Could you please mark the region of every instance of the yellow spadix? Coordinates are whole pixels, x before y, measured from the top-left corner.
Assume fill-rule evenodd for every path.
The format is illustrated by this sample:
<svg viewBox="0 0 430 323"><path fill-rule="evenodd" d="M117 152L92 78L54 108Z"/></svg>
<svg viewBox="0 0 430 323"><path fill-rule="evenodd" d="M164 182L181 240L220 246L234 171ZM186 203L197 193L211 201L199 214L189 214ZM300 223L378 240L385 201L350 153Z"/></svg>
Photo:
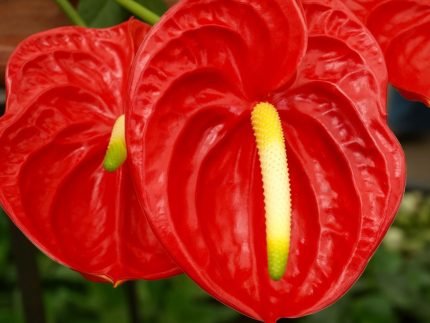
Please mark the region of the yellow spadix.
<svg viewBox="0 0 430 323"><path fill-rule="evenodd" d="M113 127L109 143L103 164L104 169L109 172L113 172L117 170L125 161L127 157L127 152L125 140L125 116L121 115L116 121Z"/></svg>
<svg viewBox="0 0 430 323"><path fill-rule="evenodd" d="M290 186L287 155L282 127L279 115L275 107L269 103L259 103L254 107L251 115L251 119L257 146L261 169L263 183L266 225L266 232L268 263L268 268L271 279L276 280L280 280L285 273L288 259L290 243L291 219L291 201Z"/></svg>

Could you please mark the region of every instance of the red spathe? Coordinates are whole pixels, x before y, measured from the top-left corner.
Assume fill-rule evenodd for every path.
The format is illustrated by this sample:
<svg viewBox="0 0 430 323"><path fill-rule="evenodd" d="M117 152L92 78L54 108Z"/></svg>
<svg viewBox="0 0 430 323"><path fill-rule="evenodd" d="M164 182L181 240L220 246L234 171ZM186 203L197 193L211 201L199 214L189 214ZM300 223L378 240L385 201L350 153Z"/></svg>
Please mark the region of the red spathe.
<svg viewBox="0 0 430 323"><path fill-rule="evenodd" d="M132 160L132 170L138 193L155 233L180 267L203 288L224 303L251 317L273 323L277 318L302 316L324 308L343 295L359 277L392 221L402 197L405 181L404 157L400 145L387 127L385 102L387 79L382 53L367 29L338 1L303 1L307 27L300 4L295 1L273 0L184 0L166 14L150 32L137 54L132 73L130 90L131 106L126 115L128 147ZM280 282L270 280L267 268L263 196L259 162L250 120L251 110L260 101L268 101L277 108L281 117L290 166L293 214L290 256L286 274Z"/></svg>
<svg viewBox="0 0 430 323"><path fill-rule="evenodd" d="M344 0L345 4L366 24L379 43L384 53L389 74L389 81L408 99L421 101L430 107L430 2L426 0Z"/></svg>
<svg viewBox="0 0 430 323"><path fill-rule="evenodd" d="M7 89L7 110L0 122L0 203L11 218L27 237L51 258L82 273L87 277L116 283L127 279L157 279L179 273L178 269L166 254L151 230L137 200L131 181L128 161L116 173L107 173L102 165L114 121L126 110L126 89L130 66L136 50L150 27L133 19L126 23L107 29L89 29L77 27L64 27L37 34L22 42L10 58L6 75Z"/></svg>

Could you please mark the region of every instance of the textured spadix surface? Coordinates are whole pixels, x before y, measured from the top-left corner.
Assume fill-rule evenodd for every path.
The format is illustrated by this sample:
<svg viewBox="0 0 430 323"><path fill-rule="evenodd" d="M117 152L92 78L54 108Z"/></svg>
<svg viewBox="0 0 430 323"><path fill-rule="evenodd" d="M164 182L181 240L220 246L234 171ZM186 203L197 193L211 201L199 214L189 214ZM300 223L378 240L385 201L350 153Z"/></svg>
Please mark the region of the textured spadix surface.
<svg viewBox="0 0 430 323"><path fill-rule="evenodd" d="M157 236L184 271L216 298L251 317L271 323L281 317L295 317L321 310L343 295L360 275L393 219L404 189L404 162L402 149L386 125L385 101L387 80L382 53L367 29L338 1L304 1L308 35L300 7L296 1L272 0L185 0L171 10L149 34L136 56L130 91L131 107L126 116L128 147L139 197L148 211L148 217ZM291 245L286 274L278 281L273 281L268 274L264 206L261 172L251 121L251 110L259 102L269 102L278 110L284 133L290 171L292 203Z"/></svg>
<svg viewBox="0 0 430 323"><path fill-rule="evenodd" d="M282 125L279 114L274 106L266 102L258 103L252 110L251 115L251 121L257 148L261 170L264 200L266 235L268 262L268 270L270 277L274 280L278 280L282 278L285 273L287 264L290 245L291 221L291 197L287 155Z"/></svg>
<svg viewBox="0 0 430 323"><path fill-rule="evenodd" d="M376 38L385 54L389 76L389 81L404 94L407 98L421 101L430 107L430 0L344 0L345 4L364 22Z"/></svg>
<svg viewBox="0 0 430 323"><path fill-rule="evenodd" d="M7 112L0 122L0 203L13 221L38 247L53 259L95 279L116 282L127 279L140 278L160 278L179 271L165 254L149 227L132 187L128 162L113 174L103 170L103 160L115 120L125 111L125 89L130 67L136 48L150 28L134 20L115 27L101 30L65 27L34 35L20 44L10 59L6 76L7 86Z"/></svg>

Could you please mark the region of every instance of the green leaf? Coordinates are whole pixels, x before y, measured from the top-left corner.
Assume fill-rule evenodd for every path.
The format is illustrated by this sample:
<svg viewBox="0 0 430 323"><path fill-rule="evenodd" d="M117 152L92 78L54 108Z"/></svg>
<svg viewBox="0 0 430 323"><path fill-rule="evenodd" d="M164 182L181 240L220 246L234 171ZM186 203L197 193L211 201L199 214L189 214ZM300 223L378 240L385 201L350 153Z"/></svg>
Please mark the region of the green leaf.
<svg viewBox="0 0 430 323"><path fill-rule="evenodd" d="M135 1L141 4L158 15L160 15L164 14L167 9L167 8L163 1L159 0L137 0Z"/></svg>
<svg viewBox="0 0 430 323"><path fill-rule="evenodd" d="M112 26L120 23L128 19L129 14L113 0L80 0L78 6L78 12L82 17L86 21L90 27L94 27L99 28Z"/></svg>
<svg viewBox="0 0 430 323"><path fill-rule="evenodd" d="M91 27L100 28L112 26L120 23L129 19L133 14L118 5L115 0L80 0L78 6L78 12L84 20ZM158 15L162 15L167 9L162 0L138 0L135 1L143 5Z"/></svg>

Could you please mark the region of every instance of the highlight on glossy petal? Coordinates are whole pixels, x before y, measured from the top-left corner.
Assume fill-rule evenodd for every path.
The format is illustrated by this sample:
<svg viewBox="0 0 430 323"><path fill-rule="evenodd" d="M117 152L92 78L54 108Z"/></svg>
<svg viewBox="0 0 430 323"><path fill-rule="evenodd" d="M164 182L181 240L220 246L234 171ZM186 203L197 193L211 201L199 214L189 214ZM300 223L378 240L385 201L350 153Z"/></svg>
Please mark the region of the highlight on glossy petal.
<svg viewBox="0 0 430 323"><path fill-rule="evenodd" d="M103 164L104 169L109 172L113 172L117 170L125 161L127 157L127 152L125 138L125 118L122 114L116 121L113 127L109 143Z"/></svg>
<svg viewBox="0 0 430 323"><path fill-rule="evenodd" d="M266 232L268 263L268 268L271 279L276 280L280 280L285 273L287 264L290 244L291 218L291 199L287 155L282 127L279 115L275 107L269 103L259 103L253 109L251 116L251 120L257 146L261 169L263 183L266 225Z"/></svg>

